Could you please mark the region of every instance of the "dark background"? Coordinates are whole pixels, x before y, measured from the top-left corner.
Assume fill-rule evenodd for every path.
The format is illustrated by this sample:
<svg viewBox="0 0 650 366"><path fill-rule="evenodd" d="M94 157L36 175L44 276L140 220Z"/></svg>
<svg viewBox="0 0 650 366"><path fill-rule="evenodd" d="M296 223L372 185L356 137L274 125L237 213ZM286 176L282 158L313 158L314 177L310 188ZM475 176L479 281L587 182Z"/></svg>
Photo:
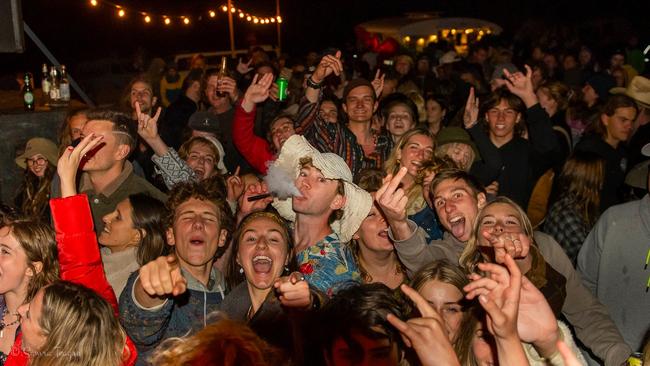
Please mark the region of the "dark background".
<svg viewBox="0 0 650 366"><path fill-rule="evenodd" d="M503 27L507 33L515 32L528 22L542 23L550 27L559 25L568 26L601 23L606 27L613 21L625 24L625 30L617 29L617 33L632 31L638 33L645 47L649 29L647 20L650 13L650 1L640 0L605 1L535 1L491 0L487 1L449 0L430 1L334 0L281 0L283 51L300 55L309 50L319 50L332 45L339 46L354 40L353 27L364 21L418 11L438 11L443 16L475 17L495 22ZM129 12L124 19L119 19L114 9L103 6L92 8L87 0L22 0L24 19L61 62L73 68L79 62L96 59L132 57L138 47L143 47L148 57L163 56L184 52L225 50L230 48L226 15L219 9L215 19L208 19L207 9L218 9L222 2L199 0L115 0L127 8L160 13L185 14L192 15L192 25L184 26L178 23L165 28L155 16L153 24L145 25L141 16ZM26 52L22 54L0 54L0 63L3 73L29 70L34 72L46 59L30 40L26 39ZM255 25L234 17L237 48L245 48L253 37L261 44L276 44L276 25ZM235 7L240 7L252 13L267 15L275 15L275 0L258 1L242 0L233 3ZM203 21L195 18L203 13Z"/></svg>

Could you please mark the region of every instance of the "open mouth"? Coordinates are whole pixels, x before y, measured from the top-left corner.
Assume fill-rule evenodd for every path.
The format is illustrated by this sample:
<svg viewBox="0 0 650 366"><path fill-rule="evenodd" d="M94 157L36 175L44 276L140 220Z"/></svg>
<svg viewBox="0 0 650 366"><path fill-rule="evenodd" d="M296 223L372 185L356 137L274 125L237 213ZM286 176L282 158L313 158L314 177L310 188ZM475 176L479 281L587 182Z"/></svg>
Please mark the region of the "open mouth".
<svg viewBox="0 0 650 366"><path fill-rule="evenodd" d="M190 244L193 246L202 246L205 242L206 241L201 238L197 237L194 237L190 238Z"/></svg>
<svg viewBox="0 0 650 366"><path fill-rule="evenodd" d="M457 217L450 218L448 221L451 227L451 231L454 236L454 237L458 238L462 237L465 231L465 225L466 219L462 216L455 216Z"/></svg>
<svg viewBox="0 0 650 366"><path fill-rule="evenodd" d="M253 264L253 268L256 273L270 273L272 268L273 262L273 261L270 257L262 255L255 255L252 260Z"/></svg>
<svg viewBox="0 0 650 366"><path fill-rule="evenodd" d="M204 170L199 168L195 168L197 169L193 169L195 173L198 177L203 177L204 173Z"/></svg>
<svg viewBox="0 0 650 366"><path fill-rule="evenodd" d="M388 234L388 230L390 230L387 228L382 230L378 233L378 235L379 237L384 238L389 238Z"/></svg>

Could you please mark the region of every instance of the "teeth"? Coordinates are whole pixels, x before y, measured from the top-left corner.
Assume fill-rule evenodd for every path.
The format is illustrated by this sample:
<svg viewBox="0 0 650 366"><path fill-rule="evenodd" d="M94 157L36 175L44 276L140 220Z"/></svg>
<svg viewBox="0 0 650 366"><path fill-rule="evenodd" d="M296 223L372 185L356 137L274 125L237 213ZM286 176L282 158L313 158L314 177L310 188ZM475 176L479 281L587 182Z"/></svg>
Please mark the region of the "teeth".
<svg viewBox="0 0 650 366"><path fill-rule="evenodd" d="M267 261L272 262L272 259L270 257L261 255L260 255L253 257L253 263L260 261Z"/></svg>
<svg viewBox="0 0 650 366"><path fill-rule="evenodd" d="M422 166L422 162L416 160L411 162L414 166L415 165L419 167Z"/></svg>
<svg viewBox="0 0 650 366"><path fill-rule="evenodd" d="M449 219L449 222L453 224L458 222L462 220L463 218L462 216L459 216L455 217L451 219Z"/></svg>

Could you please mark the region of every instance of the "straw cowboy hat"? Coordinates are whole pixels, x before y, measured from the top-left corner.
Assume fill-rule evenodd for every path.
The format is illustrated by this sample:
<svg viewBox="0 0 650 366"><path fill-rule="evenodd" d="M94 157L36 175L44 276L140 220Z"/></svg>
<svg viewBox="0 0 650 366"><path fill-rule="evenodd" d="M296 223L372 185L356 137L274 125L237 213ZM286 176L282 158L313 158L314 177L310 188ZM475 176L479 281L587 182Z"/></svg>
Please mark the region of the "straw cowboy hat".
<svg viewBox="0 0 650 366"><path fill-rule="evenodd" d="M640 76L635 76L629 84L627 88L618 87L610 89L610 93L615 94L624 94L630 97L636 101L639 105L645 108L650 108L650 79Z"/></svg>
<svg viewBox="0 0 650 366"><path fill-rule="evenodd" d="M280 168L288 173L290 177L298 178L300 168L300 159L305 158L311 158L313 166L321 171L325 178L343 181L346 200L344 205L342 218L331 224L333 231L338 234L340 240L344 243L350 241L370 211L372 204L372 198L370 194L353 183L353 178L349 167L341 157L333 153L322 153L308 143L304 136L294 135L285 142L278 157L272 165ZM296 215L292 208L292 198L283 199L275 198L273 205L284 218L290 221L295 221Z"/></svg>

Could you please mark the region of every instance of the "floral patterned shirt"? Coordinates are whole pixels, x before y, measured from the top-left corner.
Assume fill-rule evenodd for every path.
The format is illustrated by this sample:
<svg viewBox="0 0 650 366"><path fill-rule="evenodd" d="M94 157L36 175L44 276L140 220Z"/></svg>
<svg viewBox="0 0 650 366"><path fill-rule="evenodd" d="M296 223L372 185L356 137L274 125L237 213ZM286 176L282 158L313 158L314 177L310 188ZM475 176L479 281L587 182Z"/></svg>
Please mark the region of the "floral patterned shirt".
<svg viewBox="0 0 650 366"><path fill-rule="evenodd" d="M346 282L353 281L360 282L361 280L358 268L351 251L349 247L340 241L339 236L335 233L331 233L322 240L297 254L296 256L300 271L305 277L309 284L331 296L338 288Z"/></svg>

